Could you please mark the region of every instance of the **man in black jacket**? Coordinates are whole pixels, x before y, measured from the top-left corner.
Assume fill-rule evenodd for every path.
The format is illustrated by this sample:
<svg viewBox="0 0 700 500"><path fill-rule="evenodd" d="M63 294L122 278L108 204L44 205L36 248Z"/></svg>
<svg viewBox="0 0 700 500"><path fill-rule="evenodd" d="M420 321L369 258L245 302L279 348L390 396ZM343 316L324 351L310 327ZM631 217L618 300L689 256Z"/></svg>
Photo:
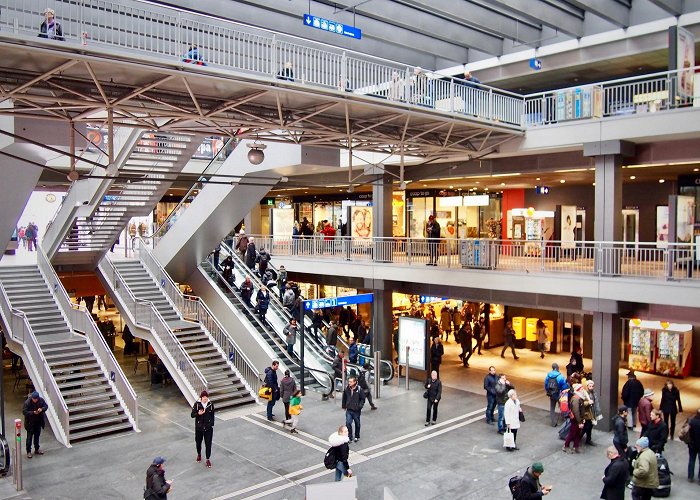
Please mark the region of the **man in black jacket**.
<svg viewBox="0 0 700 500"><path fill-rule="evenodd" d="M496 408L497 403L496 398L496 385L498 382L498 378L496 374L496 368L490 365L488 374L484 377L483 387L486 392L487 397L486 418L486 423L490 425L494 425L494 411Z"/></svg>
<svg viewBox="0 0 700 500"><path fill-rule="evenodd" d="M266 385L272 389L272 396L267 405L267 418L270 422L274 420L272 411L276 402L280 397L280 389L277 376L277 370L279 367L279 362L276 360L272 362L271 366L265 369L265 377L264 381Z"/></svg>
<svg viewBox="0 0 700 500"><path fill-rule="evenodd" d="M200 399L194 403L191 413L191 417L195 419L195 440L197 453L196 462L201 463L201 451L202 439L205 443L206 465L209 468L213 467L210 460L213 434L213 428L215 421L215 411L213 402L208 399L208 392L205 390L200 393Z"/></svg>
<svg viewBox="0 0 700 500"><path fill-rule="evenodd" d="M668 427L662 419L662 414L661 410L655 409L651 411L651 420L647 427L645 435L649 441L649 448L656 453L663 454L668 435Z"/></svg>
<svg viewBox="0 0 700 500"><path fill-rule="evenodd" d="M541 486L539 479L544 470L543 464L540 462L536 462L530 467L529 467L523 476L520 483L520 493L517 500L536 500L548 494L551 490L551 486Z"/></svg>
<svg viewBox="0 0 700 500"><path fill-rule="evenodd" d="M694 473L697 456L700 454L700 409L698 409L694 417L688 421L690 426L688 440L687 444L689 449L688 479L691 483L694 479ZM699 473L699 480L700 478L700 471Z"/></svg>
<svg viewBox="0 0 700 500"><path fill-rule="evenodd" d="M632 426L628 426L631 430L637 425L637 407L644 393L644 388L641 382L637 380L636 376L633 370L630 370L627 375L629 380L624 384L622 389L621 398L625 406L627 406L632 418Z"/></svg>
<svg viewBox="0 0 700 500"><path fill-rule="evenodd" d="M624 458L628 444L627 422L628 408L623 405L618 408L618 413L613 419L613 428L614 432L613 439L613 444L620 455Z"/></svg>
<svg viewBox="0 0 700 500"><path fill-rule="evenodd" d="M144 495L144 498L163 500L167 500L167 494L171 488L173 480L165 480L164 473L165 475L164 464L166 459L162 457L156 457L147 470L146 485L148 496Z"/></svg>
<svg viewBox="0 0 700 500"><path fill-rule="evenodd" d="M427 408L425 426L436 423L439 402L441 398L442 386L441 382L438 378L438 374L434 369L431 373L431 377L424 385L426 390ZM431 419L431 408L432 410L432 422Z"/></svg>
<svg viewBox="0 0 700 500"><path fill-rule="evenodd" d="M367 362L363 364L363 368L359 375L358 379L358 383L360 387L364 393L366 399L369 403L372 411L378 408L374 405L371 394L371 389L366 378L370 376L371 364Z"/></svg>
<svg viewBox="0 0 700 500"><path fill-rule="evenodd" d="M607 448L606 453L610 462L606 468L602 479L604 486L600 498L607 500L624 500L625 494L625 487L629 480L629 465L624 455L619 453L616 447L612 446Z"/></svg>
<svg viewBox="0 0 700 500"><path fill-rule="evenodd" d="M32 458L31 447L33 442L36 456L45 454L40 449L40 435L42 430L45 426L45 412L49 409L46 403L40 396L38 392L34 391L27 400L23 403L23 412L25 419L25 426L27 434L26 443L27 458Z"/></svg>
<svg viewBox="0 0 700 500"><path fill-rule="evenodd" d="M439 239L441 235L441 231L440 224L435 219L434 215L430 214L426 228L426 238L428 239L429 253L429 263L426 265L433 266L437 266Z"/></svg>
<svg viewBox="0 0 700 500"><path fill-rule="evenodd" d="M360 423L361 411L365 402L365 397L364 392L359 388L356 377L350 377L348 380L348 385L343 392L342 407L346 412L346 426L348 429L349 440L353 441L353 422L355 423L354 436L354 441L358 442L360 438L360 434L361 422Z"/></svg>

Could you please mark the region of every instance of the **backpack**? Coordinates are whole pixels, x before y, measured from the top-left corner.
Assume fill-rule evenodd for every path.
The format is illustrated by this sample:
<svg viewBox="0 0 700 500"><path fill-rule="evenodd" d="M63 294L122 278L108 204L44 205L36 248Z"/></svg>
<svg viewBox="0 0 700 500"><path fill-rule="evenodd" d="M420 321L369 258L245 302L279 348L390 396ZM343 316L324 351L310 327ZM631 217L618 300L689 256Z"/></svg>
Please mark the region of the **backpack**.
<svg viewBox="0 0 700 500"><path fill-rule="evenodd" d="M514 476L509 479L508 487L513 499L516 500L520 498L521 488L522 476Z"/></svg>
<svg viewBox="0 0 700 500"><path fill-rule="evenodd" d="M659 483L659 487L655 489L652 495L655 497L668 497L671 492L671 475L673 474L669 467L668 462L665 457L657 453L657 464Z"/></svg>
<svg viewBox="0 0 700 500"><path fill-rule="evenodd" d="M335 447L331 447L326 453L324 459L324 464L327 469L331 470L336 468L337 461L336 458L336 452Z"/></svg>
<svg viewBox="0 0 700 500"><path fill-rule="evenodd" d="M689 419L686 419L686 422L681 426L678 437L680 441L684 442L686 444L690 444L690 426Z"/></svg>
<svg viewBox="0 0 700 500"><path fill-rule="evenodd" d="M550 375L547 379L546 390L546 395L552 399L559 399L559 385L557 380L558 376L554 376Z"/></svg>

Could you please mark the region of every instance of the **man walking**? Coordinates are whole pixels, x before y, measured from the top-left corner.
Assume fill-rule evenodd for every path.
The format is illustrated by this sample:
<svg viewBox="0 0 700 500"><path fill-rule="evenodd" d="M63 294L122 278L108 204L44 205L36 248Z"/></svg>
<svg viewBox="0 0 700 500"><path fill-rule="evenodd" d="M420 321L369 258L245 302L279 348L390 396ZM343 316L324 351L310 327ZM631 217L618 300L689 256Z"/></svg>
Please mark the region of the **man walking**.
<svg viewBox="0 0 700 500"><path fill-rule="evenodd" d="M553 427L558 426L559 415L556 411L556 409L561 393L569 389L566 379L559 371L559 367L557 363L552 363L552 370L546 375L544 383L546 393L550 401L550 420Z"/></svg>
<svg viewBox="0 0 700 500"><path fill-rule="evenodd" d="M512 353L515 360L519 359L515 351L515 345L516 335L514 330L512 327L512 323L513 322L509 321L506 323L506 327L504 331L504 345L501 353L501 357L505 358L504 354L509 347Z"/></svg>
<svg viewBox="0 0 700 500"><path fill-rule="evenodd" d="M465 321L462 326L459 332L460 343L462 348L462 353L459 355L463 362L463 366L470 367L468 362L473 352L473 341L471 324L469 321Z"/></svg>
<svg viewBox="0 0 700 500"><path fill-rule="evenodd" d="M637 379L634 371L630 370L627 374L628 380L623 386L621 396L623 403L628 408L632 421L632 425L628 426L631 430L637 425L637 409L639 402L642 398L644 393L644 388L641 382Z"/></svg>
<svg viewBox="0 0 700 500"><path fill-rule="evenodd" d="M45 412L49 409L46 403L37 391L33 391L30 396L23 404L23 412L25 419L25 426L27 434L26 441L26 446L27 458L31 459L33 456L31 452L32 442L34 446L34 454L43 456L44 452L40 450L40 437L42 429L45 427Z"/></svg>
<svg viewBox="0 0 700 500"><path fill-rule="evenodd" d="M360 438L361 421L360 423L361 411L365 402L365 397L364 392L359 388L356 377L349 377L348 384L343 393L342 402L342 407L346 412L346 426L348 430L349 440L353 441L353 422L354 424L354 441L358 442Z"/></svg>
<svg viewBox="0 0 700 500"><path fill-rule="evenodd" d="M625 457L628 444L628 435L627 426L628 408L623 405L618 408L617 414L613 419L613 429L614 433L613 438L613 445L621 456Z"/></svg>
<svg viewBox="0 0 700 500"><path fill-rule="evenodd" d="M173 480L166 480L164 465L166 458L160 457L155 457L152 463L147 470L146 481L146 491L144 494L144 498L156 498L160 500L167 500L167 494L172 486Z"/></svg>
<svg viewBox="0 0 700 500"><path fill-rule="evenodd" d="M476 345L475 350L477 351L478 355L482 355L481 348L487 332L486 333L485 322L483 318L481 318L475 323L473 331L473 336L476 341Z"/></svg>
<svg viewBox="0 0 700 500"><path fill-rule="evenodd" d="M640 435L644 436L651 420L651 414L653 407L652 403L654 392L650 389L644 389L643 397L639 400L638 407L638 413L639 421L641 428Z"/></svg>
<svg viewBox="0 0 700 500"><path fill-rule="evenodd" d="M277 372L280 363L276 360L272 362L271 366L265 369L265 384L272 389L272 395L267 404L267 418L270 422L274 420L272 411L276 402L280 397L280 388L278 383Z"/></svg>
<svg viewBox="0 0 700 500"><path fill-rule="evenodd" d="M208 392L205 390L200 393L200 399L194 403L191 414L191 417L195 419L195 439L197 455L196 462L201 464L201 451L202 439L205 443L205 447L206 467L211 468L212 466L210 459L211 453L211 448L213 436L213 428L215 421L215 411L213 402L208 399Z"/></svg>
<svg viewBox="0 0 700 500"><path fill-rule="evenodd" d="M695 466L698 454L700 454L700 409L698 409L694 417L689 420L689 430L687 444L689 452L688 473L688 481L693 483L695 475ZM700 469L698 475L700 480Z"/></svg>
<svg viewBox="0 0 700 500"><path fill-rule="evenodd" d="M651 500L652 496L654 490L659 487L659 481L656 455L649 447L649 440L645 437L641 437L635 444L638 454L637 458L633 462L633 477L632 500Z"/></svg>
<svg viewBox="0 0 700 500"><path fill-rule="evenodd" d="M487 398L486 419L486 423L490 425L494 425L494 411L496 407L496 385L498 381L498 378L496 374L496 368L490 365L488 374L484 378L483 386L486 392Z"/></svg>
<svg viewBox="0 0 700 500"><path fill-rule="evenodd" d="M625 489L626 485L629 480L629 465L624 455L620 454L615 446L609 446L606 451L607 458L611 461L606 468L602 479L604 486L600 498L607 500L624 500L625 494Z"/></svg>
<svg viewBox="0 0 700 500"><path fill-rule="evenodd" d="M520 484L520 493L517 499L537 499L548 494L551 490L551 486L542 486L540 483L540 478L544 470L543 464L540 462L535 462L527 469L522 478Z"/></svg>
<svg viewBox="0 0 700 500"><path fill-rule="evenodd" d="M369 403L372 411L378 409L374 404L372 399L371 390L366 377L369 377L371 365L367 361L363 366L363 368L360 372L358 379L358 383L360 387L364 393L366 399Z"/></svg>
<svg viewBox="0 0 700 500"><path fill-rule="evenodd" d="M338 339L337 324L335 320L331 320L326 336L326 342L329 347L336 348Z"/></svg>
<svg viewBox="0 0 700 500"><path fill-rule="evenodd" d="M435 219L434 215L431 214L428 219L428 223L426 227L426 238L428 239L429 253L429 261L428 266L437 266L438 254L438 248L441 229L439 223Z"/></svg>

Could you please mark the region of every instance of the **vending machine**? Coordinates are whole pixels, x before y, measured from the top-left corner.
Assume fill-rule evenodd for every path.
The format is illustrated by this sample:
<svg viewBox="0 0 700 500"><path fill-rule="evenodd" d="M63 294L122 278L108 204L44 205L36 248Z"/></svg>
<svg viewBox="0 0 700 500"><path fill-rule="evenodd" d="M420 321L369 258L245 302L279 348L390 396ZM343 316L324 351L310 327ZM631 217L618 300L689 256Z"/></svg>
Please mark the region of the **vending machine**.
<svg viewBox="0 0 700 500"><path fill-rule="evenodd" d="M645 372L654 373L655 369L655 333L656 331L650 323L655 322L643 321L632 319L629 324L630 329L629 350L629 368L635 370Z"/></svg>
<svg viewBox="0 0 700 500"><path fill-rule="evenodd" d="M657 341L657 348L656 371L658 374L670 377L685 377L689 375L691 367L690 356L692 344L692 326L688 324L677 324L664 322L660 322L656 335Z"/></svg>

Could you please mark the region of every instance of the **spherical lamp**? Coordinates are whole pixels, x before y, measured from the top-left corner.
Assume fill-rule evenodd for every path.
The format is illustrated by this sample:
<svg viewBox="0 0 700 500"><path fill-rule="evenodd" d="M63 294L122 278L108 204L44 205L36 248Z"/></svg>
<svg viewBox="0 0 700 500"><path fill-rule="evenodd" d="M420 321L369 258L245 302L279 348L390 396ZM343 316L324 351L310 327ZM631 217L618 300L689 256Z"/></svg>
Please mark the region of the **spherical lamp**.
<svg viewBox="0 0 700 500"><path fill-rule="evenodd" d="M263 144L256 141L247 143L246 145L250 150L247 155L249 162L254 165L258 165L262 163L265 159L264 150L267 146Z"/></svg>

